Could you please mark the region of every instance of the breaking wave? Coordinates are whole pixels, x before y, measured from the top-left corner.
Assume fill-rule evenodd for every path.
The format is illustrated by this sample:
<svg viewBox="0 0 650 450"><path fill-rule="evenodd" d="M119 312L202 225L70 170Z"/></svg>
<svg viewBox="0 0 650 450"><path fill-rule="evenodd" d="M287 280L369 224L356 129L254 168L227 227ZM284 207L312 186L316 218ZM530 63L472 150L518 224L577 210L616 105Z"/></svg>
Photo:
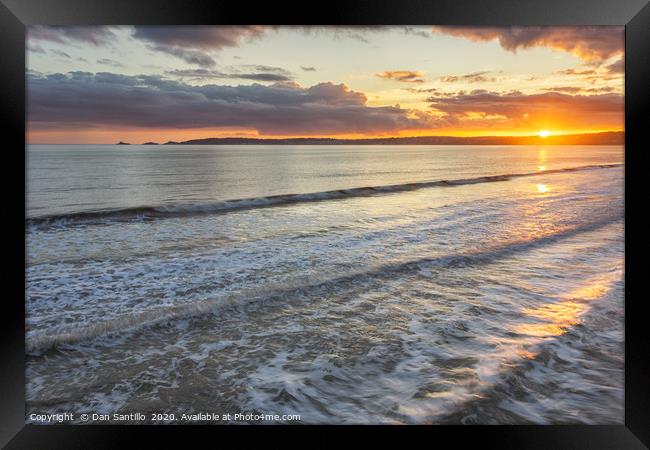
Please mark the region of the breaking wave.
<svg viewBox="0 0 650 450"><path fill-rule="evenodd" d="M26 219L27 228L32 231L54 227L62 227L80 225L89 225L116 222L143 221L167 218L226 213L236 211L264 208L284 205L380 195L436 187L448 187L505 181L515 178L528 177L568 172L619 167L623 164L602 164L524 173L518 173L449 180L428 181L390 185L362 187L301 194L284 194L251 198L227 200L215 202L161 206L141 206L128 208L88 211L66 214L41 216Z"/></svg>
<svg viewBox="0 0 650 450"><path fill-rule="evenodd" d="M468 252L436 257L427 257L378 265L348 272L344 275L326 274L299 277L288 283L271 283L260 287L243 290L233 294L194 302L162 307L134 314L128 314L102 322L78 326L73 329L55 330L28 337L26 341L26 349L31 352L46 351L60 344L72 344L112 333L137 329L172 320L187 318L203 314L211 314L231 308L242 308L254 303L283 298L327 286L339 286L364 279L389 275L397 273L407 273L433 266L448 268L461 267L485 264L508 255L549 244L581 233L596 230L622 219L622 212L611 214L597 221L580 226L572 227L534 239L517 241L481 252Z"/></svg>

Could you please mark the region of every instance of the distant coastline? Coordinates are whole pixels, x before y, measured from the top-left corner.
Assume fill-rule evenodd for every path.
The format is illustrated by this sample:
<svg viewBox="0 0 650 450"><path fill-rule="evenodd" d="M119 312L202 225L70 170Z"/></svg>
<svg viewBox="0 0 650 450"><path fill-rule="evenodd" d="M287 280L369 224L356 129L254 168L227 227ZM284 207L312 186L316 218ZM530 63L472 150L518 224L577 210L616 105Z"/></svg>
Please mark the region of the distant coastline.
<svg viewBox="0 0 650 450"><path fill-rule="evenodd" d="M346 139L328 138L290 138L276 139L227 137L223 138L207 138L182 141L169 141L161 144L154 142L147 142L140 145L613 145L624 144L625 138L624 130L608 132L562 135L542 137L537 135L529 136L478 136L474 137L440 136L399 137L379 138Z"/></svg>

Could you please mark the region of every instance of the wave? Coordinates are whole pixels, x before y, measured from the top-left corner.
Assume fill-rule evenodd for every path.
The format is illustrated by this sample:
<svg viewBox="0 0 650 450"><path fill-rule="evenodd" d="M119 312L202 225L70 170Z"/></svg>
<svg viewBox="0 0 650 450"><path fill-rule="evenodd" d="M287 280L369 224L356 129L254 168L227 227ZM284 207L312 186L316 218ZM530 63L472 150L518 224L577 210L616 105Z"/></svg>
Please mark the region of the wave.
<svg viewBox="0 0 650 450"><path fill-rule="evenodd" d="M389 185L361 187L301 194L284 194L260 197L228 200L208 203L185 204L162 206L141 206L128 208L88 211L57 215L40 216L26 219L27 228L32 231L54 227L97 224L115 222L141 221L168 218L215 214L293 204L388 194L437 187L450 187L484 183L507 181L514 178L528 177L568 172L618 167L623 164L604 164L600 165L590 165L525 173L517 173L448 180L429 181Z"/></svg>
<svg viewBox="0 0 650 450"><path fill-rule="evenodd" d="M471 252L435 257L427 257L378 265L354 271L348 271L345 275L327 274L299 277L288 283L270 283L260 287L244 290L225 296L188 303L161 307L147 311L131 314L126 314L113 319L67 330L58 330L50 334L45 333L26 338L26 349L30 352L39 352L49 350L61 344L72 344L112 333L134 330L172 320L188 318L203 314L212 314L230 308L242 308L251 304L276 299L280 299L328 286L336 287L369 278L377 277L382 278L399 273L407 273L433 266L445 268L464 267L485 264L508 255L552 243L584 232L593 231L621 220L623 216L621 212L582 226L573 227L534 239L517 241L481 252Z"/></svg>
<svg viewBox="0 0 650 450"><path fill-rule="evenodd" d="M623 402L617 393L622 391L623 354L617 351L623 346L622 314L623 268L617 268L595 278L589 279L575 290L559 296L560 301L554 305L581 304L575 313L578 320L562 323L563 331L526 342L512 342L510 335L500 347L500 358L493 358L492 362L502 360L495 366L497 373L494 379L483 384L481 389L457 403L435 419L436 424L490 424L506 410L510 422L576 423L592 424L616 420L612 413L621 411ZM578 406L580 401L585 400L590 405L601 404L600 409L590 407L589 414L570 415L560 419L556 413L550 413L544 401L548 396L530 395L531 391L542 391L548 379L560 379L563 373L571 373L573 389L557 401L564 403L573 401L572 406ZM574 295L578 292L589 292L594 296L587 299ZM594 389L601 389L598 403L591 396ZM518 352L525 350L526 358L521 358ZM584 321L590 321L590 326L583 326ZM594 306L594 300L599 300L598 308ZM603 290L589 289L595 285ZM552 321L552 317L544 317L547 322ZM518 408L511 408L517 404L525 406ZM556 318L560 323L564 318ZM573 356L567 358L567 352ZM614 348L614 354L609 353Z"/></svg>

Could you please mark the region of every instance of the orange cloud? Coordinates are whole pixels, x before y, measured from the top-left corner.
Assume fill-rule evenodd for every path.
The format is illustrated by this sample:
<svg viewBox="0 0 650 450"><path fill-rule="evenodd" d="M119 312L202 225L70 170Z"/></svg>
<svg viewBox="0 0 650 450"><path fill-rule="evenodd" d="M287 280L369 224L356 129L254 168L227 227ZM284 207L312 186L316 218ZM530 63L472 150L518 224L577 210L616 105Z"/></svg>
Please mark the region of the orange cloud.
<svg viewBox="0 0 650 450"><path fill-rule="evenodd" d="M390 79L402 82L419 83L424 81L421 77L424 75L418 71L408 71L404 70L402 71L386 71L375 75L379 77L386 79Z"/></svg>
<svg viewBox="0 0 650 450"><path fill-rule="evenodd" d="M496 81L496 77L487 76L491 71L481 71L477 72L460 75L449 75L441 77L440 80L444 82L456 82L461 81L469 83L484 82L492 82Z"/></svg>
<svg viewBox="0 0 650 450"><path fill-rule="evenodd" d="M504 49L515 52L519 49L523 49L535 47L547 47L552 49L571 53L586 61L593 62L601 62L611 57L623 54L624 50L624 35L622 27L603 26L597 27L541 27L537 26L489 27L447 26L437 26L433 28L434 33L439 33L468 39L475 42L497 40Z"/></svg>
<svg viewBox="0 0 650 450"><path fill-rule="evenodd" d="M612 87L607 86L595 88L586 88L578 86L559 86L555 87L542 88L543 91L554 92L559 92L563 93L574 94L583 92L590 93L610 93L616 90Z"/></svg>
<svg viewBox="0 0 650 450"><path fill-rule="evenodd" d="M607 66L606 67L607 72L609 73L616 74L620 74L624 73L625 66L624 59L622 58Z"/></svg>
<svg viewBox="0 0 650 450"><path fill-rule="evenodd" d="M568 95L556 91L574 91L560 87L552 92L525 94L519 91L495 92L484 90L441 92L430 89L416 89L428 93L429 110L403 109L397 106L368 106L366 93L352 90L344 84L320 83L306 88L292 82L233 86L212 84L196 86L159 76L147 75L132 76L105 72L96 74L80 71L45 75L28 71L27 84L28 142L113 142L117 140L128 140L133 142L179 140L212 136L252 135L289 137L296 136L345 136L352 137L389 135L454 134L518 134L536 132L541 129L557 132L623 130L623 99L620 94Z"/></svg>
<svg viewBox="0 0 650 450"><path fill-rule="evenodd" d="M567 75L593 75L597 72L596 71L595 69L578 69L572 68L563 70L557 72L558 74Z"/></svg>
<svg viewBox="0 0 650 450"><path fill-rule="evenodd" d="M431 108L441 114L449 121L454 122L458 128L474 127L479 125L489 128L511 129L592 130L619 130L623 129L623 96L616 94L581 95L569 95L557 92L551 92L536 94L525 94L518 91L506 92L492 92L484 90L475 90L468 93L460 92L450 96L433 96L428 98Z"/></svg>

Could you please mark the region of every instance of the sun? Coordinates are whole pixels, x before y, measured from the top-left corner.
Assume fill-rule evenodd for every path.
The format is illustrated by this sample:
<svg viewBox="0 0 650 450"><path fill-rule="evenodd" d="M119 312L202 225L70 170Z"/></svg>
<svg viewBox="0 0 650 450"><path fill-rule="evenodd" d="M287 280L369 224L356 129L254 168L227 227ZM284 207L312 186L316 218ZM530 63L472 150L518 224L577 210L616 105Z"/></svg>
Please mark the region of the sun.
<svg viewBox="0 0 650 450"><path fill-rule="evenodd" d="M538 132L538 136L545 138L551 135L551 132L547 130L542 130Z"/></svg>

